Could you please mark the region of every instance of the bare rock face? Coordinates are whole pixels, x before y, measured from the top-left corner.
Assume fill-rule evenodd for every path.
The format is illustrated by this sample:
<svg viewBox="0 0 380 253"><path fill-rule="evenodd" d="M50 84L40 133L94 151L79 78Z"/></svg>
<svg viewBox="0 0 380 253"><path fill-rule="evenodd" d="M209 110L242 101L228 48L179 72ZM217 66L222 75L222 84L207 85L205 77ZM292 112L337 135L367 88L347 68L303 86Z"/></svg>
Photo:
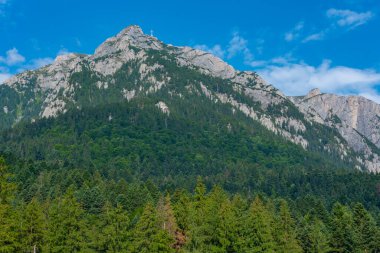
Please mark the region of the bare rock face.
<svg viewBox="0 0 380 253"><path fill-rule="evenodd" d="M319 90L314 89L302 98L293 98L297 106L304 111L314 120L314 118L321 119L324 124L337 129L350 146L356 151L364 154L365 160L371 160L368 164L368 168L373 171L380 171L380 165L378 155L371 144L379 148L380 146L380 105L372 101L360 96L340 96L332 94L321 94Z"/></svg>
<svg viewBox="0 0 380 253"><path fill-rule="evenodd" d="M306 96L305 99L309 99L316 96L321 95L321 91L317 88L314 88L316 89L312 89Z"/></svg>
<svg viewBox="0 0 380 253"><path fill-rule="evenodd" d="M145 49L154 49L158 50L163 48L163 44L155 38L151 36L145 35L140 27L133 25L135 26L130 26L126 28L114 37L108 39L95 50L94 58L96 58L104 56L108 56L112 54L117 53L121 51L129 51L129 46L136 46Z"/></svg>
<svg viewBox="0 0 380 253"><path fill-rule="evenodd" d="M233 67L229 65L223 61L219 58L207 52L206 52L188 47L182 47L177 51L177 55L179 63L183 65L192 65L200 68L204 73L208 74L225 79L232 78L237 74Z"/></svg>

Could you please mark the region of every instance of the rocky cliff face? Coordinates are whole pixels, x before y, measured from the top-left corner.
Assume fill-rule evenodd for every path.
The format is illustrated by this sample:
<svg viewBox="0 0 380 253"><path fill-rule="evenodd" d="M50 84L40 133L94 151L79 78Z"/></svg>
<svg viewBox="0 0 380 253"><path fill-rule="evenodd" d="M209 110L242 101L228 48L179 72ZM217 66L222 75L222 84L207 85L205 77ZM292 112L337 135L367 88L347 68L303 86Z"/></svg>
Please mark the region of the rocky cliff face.
<svg viewBox="0 0 380 253"><path fill-rule="evenodd" d="M108 39L96 49L94 55L70 54L57 57L54 63L38 70L25 72L13 77L0 86L0 129L8 128L22 121L34 121L44 117L54 117L73 108L78 109L99 104L124 101L128 102L138 97L161 93L169 94L172 98L190 99L194 96L200 96L219 104L228 105L233 112L240 111L249 118L260 123L275 134L301 146L306 149L326 152L341 160L347 160L361 168L380 172L380 164L375 147L380 144L378 127L379 125L379 105L359 97L341 97L333 95L321 94L318 90L314 90L305 97L290 98L266 82L254 72L236 70L231 66L209 53L187 47L177 47L165 44L154 37L144 34L139 26L131 26L122 31L114 37ZM167 102L159 100L157 106L170 117L171 109ZM184 83L184 90L178 83Z"/></svg>
<svg viewBox="0 0 380 253"><path fill-rule="evenodd" d="M377 150L380 146L380 105L372 101L360 96L340 96L332 94L322 94L318 89L314 89L304 97L297 97L293 98L294 103L311 118L326 125L337 129L341 135L356 152L364 154L364 159L359 159L370 171L380 171L380 161Z"/></svg>

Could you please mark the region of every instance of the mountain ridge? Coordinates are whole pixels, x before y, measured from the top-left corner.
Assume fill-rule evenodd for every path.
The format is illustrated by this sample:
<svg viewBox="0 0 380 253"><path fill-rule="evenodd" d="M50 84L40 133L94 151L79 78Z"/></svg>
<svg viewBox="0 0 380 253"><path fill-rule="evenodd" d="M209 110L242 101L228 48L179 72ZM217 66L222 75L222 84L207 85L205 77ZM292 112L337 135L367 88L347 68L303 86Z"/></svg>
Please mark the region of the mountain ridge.
<svg viewBox="0 0 380 253"><path fill-rule="evenodd" d="M212 54L188 47L177 47L165 44L154 37L144 34L140 26L129 26L115 36L108 39L97 48L93 55L73 54L58 56L52 64L37 70L24 72L7 80L0 87L0 117L2 121L1 128L5 129L22 121L32 122L42 118L54 117L65 112L71 108L81 109L87 106L119 101L130 101L138 97L164 91L174 96L184 99L194 95L206 97L212 101L230 106L232 110L238 110L253 120L257 121L272 132L308 150L316 149L333 154L343 160L349 160L357 164L357 168L372 171L380 171L380 161L377 148L380 144L379 131L371 132L369 129L380 125L377 116L380 112L379 105L367 102L361 110L363 113L369 107L373 108L371 116L374 120L371 126L365 125L358 128L342 115L348 111L328 111L339 107L326 103L323 107L317 99L323 97L330 101L337 101L344 104L344 99L336 95L323 94L316 90L312 91L305 97L288 97L260 77L257 73L249 71L239 71ZM187 84L180 90L173 80L179 81L180 75L172 72L182 68L189 70L189 74L198 72L202 75L194 79L183 77ZM164 101L157 101L158 106L168 112L172 109ZM332 131L329 140L322 141L321 132ZM351 102L345 108L360 108L351 106ZM343 117L345 125L341 124ZM208 76L214 78L209 81ZM355 118L353 113L350 118Z"/></svg>

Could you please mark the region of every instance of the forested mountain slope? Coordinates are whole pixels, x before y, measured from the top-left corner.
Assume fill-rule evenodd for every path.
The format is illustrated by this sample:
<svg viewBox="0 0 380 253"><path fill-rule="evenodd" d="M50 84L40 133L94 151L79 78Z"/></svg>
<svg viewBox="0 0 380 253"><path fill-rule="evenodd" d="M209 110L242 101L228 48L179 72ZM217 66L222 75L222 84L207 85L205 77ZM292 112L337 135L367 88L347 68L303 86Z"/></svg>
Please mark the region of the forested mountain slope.
<svg viewBox="0 0 380 253"><path fill-rule="evenodd" d="M180 108L181 101L197 106L197 103L212 102L214 110L230 110L234 115L243 114L253 122L260 124L276 135L298 145L308 151L326 154L328 158L363 170L378 171L378 143L372 137L374 133L358 129L358 134L346 135L339 123L329 119L334 116L324 118L310 110L293 98L288 98L253 72L237 71L218 58L208 53L187 47L178 47L167 45L155 38L144 34L138 26L131 26L122 31L118 35L107 40L97 48L93 55L70 54L57 57L54 63L38 70L25 72L10 79L0 86L0 128L6 129L16 125L20 122L33 122L42 118L56 117L68 111L119 103L126 103L152 97L162 110L166 111L169 121L174 111L189 110L193 107ZM357 130L349 128L351 133ZM356 142L351 141L354 135ZM356 147L359 142L362 148ZM372 114L377 115L377 109Z"/></svg>
<svg viewBox="0 0 380 253"><path fill-rule="evenodd" d="M0 252L274 252L380 252L380 179L378 159L378 105L359 97L342 97L313 91L304 97L287 97L253 72L238 71L211 54L190 48L167 45L155 38L144 34L138 26L131 26L101 44L93 55L71 54L60 56L51 65L16 75L0 86L0 221ZM367 124L363 117L371 119Z"/></svg>

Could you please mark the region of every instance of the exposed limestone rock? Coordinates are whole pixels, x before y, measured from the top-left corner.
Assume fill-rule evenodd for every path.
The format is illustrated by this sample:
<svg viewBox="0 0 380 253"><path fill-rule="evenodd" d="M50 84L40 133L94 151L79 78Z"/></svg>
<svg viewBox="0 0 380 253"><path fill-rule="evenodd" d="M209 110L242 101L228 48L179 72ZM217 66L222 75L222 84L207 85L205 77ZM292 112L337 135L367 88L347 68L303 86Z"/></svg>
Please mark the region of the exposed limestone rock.
<svg viewBox="0 0 380 253"><path fill-rule="evenodd" d="M317 122L322 122L326 125L336 128L349 145L354 150L363 154L369 160L361 161L370 171L379 171L380 164L375 151L368 144L368 140L378 147L380 147L380 105L363 97L357 96L340 96L332 94L322 94L319 90L313 89L307 96L303 97L293 98L294 103L303 111L308 113L311 120L322 119Z"/></svg>
<svg viewBox="0 0 380 253"><path fill-rule="evenodd" d="M164 114L170 115L170 111L169 108L163 101L159 101L156 105Z"/></svg>
<svg viewBox="0 0 380 253"><path fill-rule="evenodd" d="M314 88L316 89L312 89L306 96L305 99L309 99L316 96L321 95L321 91L317 88Z"/></svg>
<svg viewBox="0 0 380 253"><path fill-rule="evenodd" d="M270 117L266 115L259 116L254 110L254 109L247 105L246 104L237 102L236 100L226 94L217 93L216 96L222 103L226 103L230 104L234 107L239 110L247 116L254 120L258 120L261 124L269 130L273 132L282 136L292 142L300 145L306 149L309 143L301 136L296 134L292 134L284 129L281 129L282 119L275 118L274 121L279 124L275 125ZM288 122L289 126L291 126L297 129L301 132L306 130L306 127L302 124L303 123L293 119L290 119ZM202 90L206 95L212 98L211 92L204 86Z"/></svg>
<svg viewBox="0 0 380 253"><path fill-rule="evenodd" d="M135 97L136 93L136 91L134 90L128 91L130 90L124 89L123 90L123 94L124 98L125 98L129 101Z"/></svg>
<svg viewBox="0 0 380 253"><path fill-rule="evenodd" d="M339 96L332 94L319 94L321 95L311 97L298 101L297 105L304 108L311 108L316 113L325 121L335 120L334 124L346 128L352 128L367 138L378 147L380 147L380 105L363 97L357 96ZM350 135L345 139L351 139Z"/></svg>
<svg viewBox="0 0 380 253"><path fill-rule="evenodd" d="M133 46L137 46L144 49L153 49L158 50L163 48L163 44L158 40L154 37L150 36L144 34L139 26L130 26L123 30L116 36L108 39L95 50L94 58L97 58L114 54L121 51L124 52L128 52L131 45Z"/></svg>
<svg viewBox="0 0 380 253"><path fill-rule="evenodd" d="M211 54L201 50L195 49L188 47L180 47L177 53L178 60L179 64L187 66L192 65L200 68L204 73L209 74L213 76L218 77L225 79L233 78L236 74L236 73L233 67L224 62L219 58Z"/></svg>
<svg viewBox="0 0 380 253"><path fill-rule="evenodd" d="M41 116L47 118L56 116L57 114L62 112L63 114L66 110L64 109L65 105L65 102L61 100L56 100L46 106Z"/></svg>

